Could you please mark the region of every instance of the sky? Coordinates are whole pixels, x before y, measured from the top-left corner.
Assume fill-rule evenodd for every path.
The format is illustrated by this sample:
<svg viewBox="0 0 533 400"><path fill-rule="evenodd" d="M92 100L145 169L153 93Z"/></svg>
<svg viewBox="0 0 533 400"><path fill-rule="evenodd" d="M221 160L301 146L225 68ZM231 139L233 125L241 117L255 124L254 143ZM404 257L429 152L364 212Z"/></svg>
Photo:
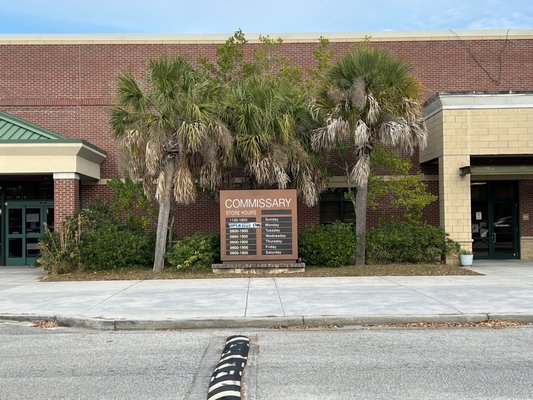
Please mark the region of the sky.
<svg viewBox="0 0 533 400"><path fill-rule="evenodd" d="M240 28L246 33L362 32L419 30L506 29L533 28L533 1L529 0L409 0L397 1L375 0L247 0L28 0L0 0L0 34L23 33L117 33L160 34L164 33L197 34L231 33Z"/></svg>

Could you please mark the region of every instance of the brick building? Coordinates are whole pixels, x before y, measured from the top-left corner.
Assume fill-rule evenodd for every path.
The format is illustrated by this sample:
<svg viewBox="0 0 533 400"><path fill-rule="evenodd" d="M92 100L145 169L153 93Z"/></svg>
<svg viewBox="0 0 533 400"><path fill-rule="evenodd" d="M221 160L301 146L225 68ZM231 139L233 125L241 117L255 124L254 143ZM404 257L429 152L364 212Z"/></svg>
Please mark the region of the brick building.
<svg viewBox="0 0 533 400"><path fill-rule="evenodd" d="M336 58L367 37L372 45L386 49L410 63L425 89L426 117L429 130L429 146L415 159L429 187L440 199L426 210L427 221L444 227L464 248L472 246L477 257L533 258L533 68L533 30L509 30L505 31L461 31L389 32L362 34L321 34L329 39ZM144 76L147 60L164 55L181 55L193 61L202 55L214 60L217 46L225 41L226 35L0 35L0 264L15 265L32 263L38 251L36 244L45 223L52 226L81 206L109 197L107 180L121 175L117 144L112 138L108 121L108 110L114 103L114 84L119 72L128 71L140 78ZM198 230L218 230L218 204L206 196L193 206L176 206L176 235L182 236ZM319 206L311 208L300 205L297 216L300 226L315 224L337 218L350 218L351 211L339 192L326 192ZM320 34L281 35L284 41L282 52L294 64L309 68L314 62L312 53ZM370 224L384 217L385 209L369 213ZM247 49L249 53L260 44L250 39ZM339 180L332 178L331 187L339 186Z"/></svg>

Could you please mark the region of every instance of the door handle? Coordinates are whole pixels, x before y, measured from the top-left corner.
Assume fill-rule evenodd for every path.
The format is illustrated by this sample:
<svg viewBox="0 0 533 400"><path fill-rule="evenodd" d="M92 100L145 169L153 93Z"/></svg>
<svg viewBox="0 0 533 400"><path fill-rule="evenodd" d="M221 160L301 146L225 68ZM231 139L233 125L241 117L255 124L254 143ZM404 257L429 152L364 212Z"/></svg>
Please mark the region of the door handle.
<svg viewBox="0 0 533 400"><path fill-rule="evenodd" d="M497 234L495 233L493 233L492 239L493 243L496 243L497 239Z"/></svg>

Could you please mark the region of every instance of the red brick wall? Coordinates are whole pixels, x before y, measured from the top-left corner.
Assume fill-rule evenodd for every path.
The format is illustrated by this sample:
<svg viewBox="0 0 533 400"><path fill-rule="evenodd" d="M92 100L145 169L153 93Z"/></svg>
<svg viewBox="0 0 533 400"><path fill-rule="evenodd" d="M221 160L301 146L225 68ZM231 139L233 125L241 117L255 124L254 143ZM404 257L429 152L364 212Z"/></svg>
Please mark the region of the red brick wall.
<svg viewBox="0 0 533 400"><path fill-rule="evenodd" d="M108 109L114 102L114 82L120 72L129 71L139 78L143 77L147 61L162 55L181 55L193 61L202 55L214 60L217 44L77 44L13 45L0 43L0 109L40 125L68 137L85 139L106 151L108 156L102 167L102 178L111 178L120 174L116 142L112 138L108 122ZM410 41L376 42L370 45L388 49L395 55L409 62L425 88L424 97L428 98L438 91L533 90L533 75L530 70L533 63L533 39L521 40L458 40L450 41ZM218 205L211 200L201 199L196 206L176 206L176 231L179 236L199 230L216 230L218 226ZM293 64L308 67L315 65L312 53L316 43L288 43L283 45L283 53ZM100 199L107 199L110 192L105 186L96 185L82 188L82 205ZM319 222L318 209L299 208L300 225ZM331 43L336 58L351 48L355 43ZM432 205L428 214L429 222L438 224L438 206ZM386 215L386 211L380 210L368 216L371 223ZM247 48L248 57L258 45L250 44ZM525 231L531 232L530 224L523 223ZM63 200L59 199L55 206L59 210Z"/></svg>
<svg viewBox="0 0 533 400"><path fill-rule="evenodd" d="M54 223L56 227L60 227L61 222L68 216L72 215L79 209L80 203L80 199L79 180L75 179L54 179L54 204L55 212L54 216L55 220Z"/></svg>
<svg viewBox="0 0 533 400"><path fill-rule="evenodd" d="M429 192L437 197L437 199L427 207L424 211L424 220L430 224L434 226L440 226L440 218L439 213L440 215L439 204L439 181L432 181L430 182L425 182L426 185Z"/></svg>
<svg viewBox="0 0 533 400"><path fill-rule="evenodd" d="M102 178L114 177L119 173L116 143L111 137L108 121L108 109L114 102L114 83L120 71L128 71L141 78L146 68L146 61L157 56L180 54L194 61L199 55L214 59L216 45L166 44L59 44L37 45L10 45L0 44L0 110L8 112L69 137L82 138L100 147L109 154L102 167ZM533 90L533 77L530 67L533 63L533 40L446 41L378 42L371 45L388 49L393 53L409 62L425 88L426 98L438 91L479 90ZM305 67L314 66L312 51L317 45L313 43L288 43L283 46L283 52L292 63ZM339 57L355 44L352 43L331 43L335 56ZM258 46L249 45L248 53Z"/></svg>
<svg viewBox="0 0 533 400"><path fill-rule="evenodd" d="M193 205L174 205L173 213L174 219L173 225L175 234L179 237L190 235L198 231L209 232L215 232L219 231L219 204L218 199L206 194L199 196L197 203ZM83 185L82 183L81 188L82 208L94 203L109 204L111 199L113 189L105 185ZM319 224L320 220L319 207L307 207L300 200L298 203L298 220L299 230L308 225Z"/></svg>
<svg viewBox="0 0 533 400"><path fill-rule="evenodd" d="M97 184L99 185L87 185L81 184L81 207L86 207L92 204L105 204L109 205L111 200L113 189L105 185Z"/></svg>
<svg viewBox="0 0 533 400"><path fill-rule="evenodd" d="M519 181L519 216L520 236L533 236L533 180L529 180L525 181ZM529 214L529 220L523 220L522 215L525 214Z"/></svg>
<svg viewBox="0 0 533 400"><path fill-rule="evenodd" d="M403 213L399 210L387 206L386 201L385 204L381 204L375 209L370 209L367 214L367 226L370 228L382 223L386 223L395 220L403 220ZM428 223L434 226L440 226L439 211L439 202L438 198L439 192L439 181L432 181L428 182L425 182L428 192L438 197L437 200L425 208L423 212L423 219Z"/></svg>
<svg viewBox="0 0 533 400"><path fill-rule="evenodd" d="M308 207L300 200L298 200L297 208L298 228L300 232L305 226L312 225L316 225L320 223L320 211L319 206L312 207Z"/></svg>
<svg viewBox="0 0 533 400"><path fill-rule="evenodd" d="M220 218L219 205L218 201L207 195L200 195L195 205L174 205L174 231L178 237L190 235L198 231L209 232L219 231Z"/></svg>

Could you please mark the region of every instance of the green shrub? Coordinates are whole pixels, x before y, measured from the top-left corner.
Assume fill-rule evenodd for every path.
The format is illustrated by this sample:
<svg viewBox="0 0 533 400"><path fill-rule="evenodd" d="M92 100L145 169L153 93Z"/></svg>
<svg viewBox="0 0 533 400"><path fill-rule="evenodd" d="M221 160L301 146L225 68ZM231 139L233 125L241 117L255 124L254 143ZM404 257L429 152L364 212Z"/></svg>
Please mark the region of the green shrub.
<svg viewBox="0 0 533 400"><path fill-rule="evenodd" d="M52 275L64 274L74 272L79 269L80 251L79 243L77 243L72 231L62 229L61 233L55 232L47 232L39 239L40 255L37 260L37 264L43 267Z"/></svg>
<svg viewBox="0 0 533 400"><path fill-rule="evenodd" d="M431 263L439 261L444 254L448 254L456 249L455 243L448 238L446 233L440 228L425 224L412 224L404 222L397 222L389 224L383 225L371 229L367 232L366 251L366 264L408 263Z"/></svg>
<svg viewBox="0 0 533 400"><path fill-rule="evenodd" d="M307 227L299 234L299 254L303 261L308 265L335 267L346 265L352 265L354 261L354 257L356 249L356 237L352 224L337 222L333 224Z"/></svg>
<svg viewBox="0 0 533 400"><path fill-rule="evenodd" d="M220 261L220 236L216 233L207 233L197 232L191 236L186 237L176 242L172 248L166 254L166 259L169 264L178 270L188 271L197 270L206 270L210 268L212 264Z"/></svg>
<svg viewBox="0 0 533 400"><path fill-rule="evenodd" d="M158 208L154 200L151 200L145 195L142 182L133 180L129 178L122 179L116 178L108 180L107 185L114 189L110 204L110 208L115 216L122 222L129 227L135 229L135 228L146 229L151 225L157 216Z"/></svg>
<svg viewBox="0 0 533 400"><path fill-rule="evenodd" d="M88 215L81 212L73 216L66 218L61 224L59 228L56 232L50 232L46 227L46 232L39 240L40 254L37 260L37 264L41 266L51 274L64 274L74 272L80 269L80 249L81 251L80 241L82 232L87 228L86 222L91 219L86 216Z"/></svg>
<svg viewBox="0 0 533 400"><path fill-rule="evenodd" d="M81 240L81 257L84 268L90 270L104 270L133 267L138 266L147 266L153 263L154 247L155 244L153 236L142 231L138 231L130 230L123 226L110 223L94 229L83 234Z"/></svg>
<svg viewBox="0 0 533 400"><path fill-rule="evenodd" d="M149 265L153 262L154 244L153 235L146 233L137 227L121 224L104 205L93 205L82 210L75 215L64 220L57 232L48 232L40 240L41 253L37 263L53 274L63 274L85 269L90 270L100 270Z"/></svg>

